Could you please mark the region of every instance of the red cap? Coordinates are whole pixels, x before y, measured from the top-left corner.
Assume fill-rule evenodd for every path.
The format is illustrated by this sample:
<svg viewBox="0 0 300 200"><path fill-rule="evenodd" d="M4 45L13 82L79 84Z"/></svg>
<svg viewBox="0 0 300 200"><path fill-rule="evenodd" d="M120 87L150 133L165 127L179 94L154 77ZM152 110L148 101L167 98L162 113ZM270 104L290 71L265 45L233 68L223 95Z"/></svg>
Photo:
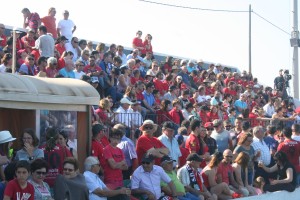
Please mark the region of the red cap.
<svg viewBox="0 0 300 200"><path fill-rule="evenodd" d="M212 127L213 127L213 123L211 122L206 122L204 126L205 128Z"/></svg>

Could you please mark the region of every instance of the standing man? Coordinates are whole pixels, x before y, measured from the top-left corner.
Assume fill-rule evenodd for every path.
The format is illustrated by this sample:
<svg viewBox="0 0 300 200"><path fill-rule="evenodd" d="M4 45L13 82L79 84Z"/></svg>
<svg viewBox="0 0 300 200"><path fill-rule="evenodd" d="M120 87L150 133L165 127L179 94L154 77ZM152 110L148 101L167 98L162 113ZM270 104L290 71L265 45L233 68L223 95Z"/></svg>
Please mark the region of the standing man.
<svg viewBox="0 0 300 200"><path fill-rule="evenodd" d="M53 38L56 39L58 38L56 26L56 19L55 17L56 13L56 9L54 7L50 7L52 8L49 8L48 15L42 18L41 19L42 22L46 27L49 33L51 33Z"/></svg>
<svg viewBox="0 0 300 200"><path fill-rule="evenodd" d="M180 151L178 143L174 136L174 134L175 128L176 128L174 123L170 121L165 121L162 128L162 134L158 139L168 148L169 152L169 156L175 160L173 168L174 167L176 167L180 166L179 159L180 156L181 158L181 151Z"/></svg>
<svg viewBox="0 0 300 200"><path fill-rule="evenodd" d="M213 121L213 126L215 130L212 132L211 137L215 139L217 144L218 151L221 152L225 151L225 149L233 149L232 143L232 139L231 139L229 131L225 130L223 125L223 121L219 119L217 119Z"/></svg>
<svg viewBox="0 0 300 200"><path fill-rule="evenodd" d="M278 91L282 92L282 98L284 99L288 96L287 93L286 88L286 84L283 74L283 69L280 69L279 72L279 76L277 76L274 80L274 89L278 90Z"/></svg>
<svg viewBox="0 0 300 200"><path fill-rule="evenodd" d="M47 57L45 58L54 57L54 47L55 43L53 38L49 35L47 33L47 29L45 26L41 25L38 29L39 38L35 41L35 46L33 49L39 50L40 56Z"/></svg>
<svg viewBox="0 0 300 200"><path fill-rule="evenodd" d="M200 143L198 137L200 132L201 126L201 121L196 119L192 120L191 124L190 124L192 132L191 132L186 141L185 146L189 151L191 153L199 153L200 149Z"/></svg>
<svg viewBox="0 0 300 200"><path fill-rule="evenodd" d="M61 36L65 36L69 41L71 40L76 29L77 28L73 21L69 19L69 12L66 10L64 10L63 13L63 19L58 22L57 29L57 33L59 37Z"/></svg>
<svg viewBox="0 0 300 200"><path fill-rule="evenodd" d="M23 24L23 28L27 28L28 27L35 30L35 34L36 33L38 28L41 24L41 20L39 14L35 12L33 13L32 14L28 8L23 8L21 12L23 13L24 20Z"/></svg>

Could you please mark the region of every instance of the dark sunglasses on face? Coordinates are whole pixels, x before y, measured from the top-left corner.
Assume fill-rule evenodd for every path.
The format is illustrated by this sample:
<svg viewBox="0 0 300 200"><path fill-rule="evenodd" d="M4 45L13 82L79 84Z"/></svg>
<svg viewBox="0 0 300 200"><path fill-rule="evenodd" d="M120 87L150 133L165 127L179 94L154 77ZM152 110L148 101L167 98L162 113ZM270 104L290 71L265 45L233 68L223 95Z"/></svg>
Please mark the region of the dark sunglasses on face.
<svg viewBox="0 0 300 200"><path fill-rule="evenodd" d="M151 126L145 126L144 129L147 130L152 130L154 128Z"/></svg>
<svg viewBox="0 0 300 200"><path fill-rule="evenodd" d="M44 177L47 173L48 172L36 171L34 172L39 175L44 175Z"/></svg>
<svg viewBox="0 0 300 200"><path fill-rule="evenodd" d="M215 129L213 128L207 128L207 131L211 131Z"/></svg>
<svg viewBox="0 0 300 200"><path fill-rule="evenodd" d="M149 162L142 162L142 164L146 164L149 165L151 163Z"/></svg>

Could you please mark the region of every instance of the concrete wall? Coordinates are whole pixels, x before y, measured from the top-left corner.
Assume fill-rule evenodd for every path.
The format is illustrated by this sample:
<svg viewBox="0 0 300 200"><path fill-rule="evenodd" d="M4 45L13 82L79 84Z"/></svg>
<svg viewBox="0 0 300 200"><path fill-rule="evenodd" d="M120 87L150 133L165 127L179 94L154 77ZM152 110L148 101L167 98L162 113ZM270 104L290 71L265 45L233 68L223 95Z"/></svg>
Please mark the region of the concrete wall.
<svg viewBox="0 0 300 200"><path fill-rule="evenodd" d="M238 199L243 200L300 200L300 188L298 188L293 192L281 191L269 193L264 194L256 196L240 198Z"/></svg>

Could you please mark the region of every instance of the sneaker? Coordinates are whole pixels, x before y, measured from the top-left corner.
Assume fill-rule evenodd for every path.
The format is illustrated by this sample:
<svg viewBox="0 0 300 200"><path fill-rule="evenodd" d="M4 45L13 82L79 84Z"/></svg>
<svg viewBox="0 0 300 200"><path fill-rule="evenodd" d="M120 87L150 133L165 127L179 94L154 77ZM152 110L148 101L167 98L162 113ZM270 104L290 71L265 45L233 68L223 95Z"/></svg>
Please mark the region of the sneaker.
<svg viewBox="0 0 300 200"><path fill-rule="evenodd" d="M232 198L234 199L243 197L242 194L236 193L236 192L232 194Z"/></svg>

